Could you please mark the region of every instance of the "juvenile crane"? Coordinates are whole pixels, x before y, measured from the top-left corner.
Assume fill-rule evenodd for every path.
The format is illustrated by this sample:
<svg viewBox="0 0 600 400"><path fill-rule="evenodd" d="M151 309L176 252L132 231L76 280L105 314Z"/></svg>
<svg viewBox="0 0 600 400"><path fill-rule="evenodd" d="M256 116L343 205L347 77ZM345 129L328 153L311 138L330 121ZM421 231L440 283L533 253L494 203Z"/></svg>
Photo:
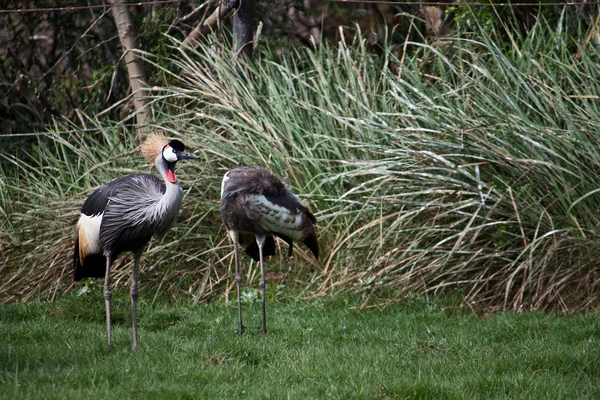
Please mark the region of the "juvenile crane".
<svg viewBox="0 0 600 400"><path fill-rule="evenodd" d="M144 247L154 235L165 233L175 221L182 202L183 192L175 174L175 168L177 161L185 159L195 159L199 157L185 152L184 144L178 140L169 140L162 132L151 133L142 146L142 153L146 160L156 166L162 179L150 174L139 174L122 177L100 187L89 196L82 206L75 239L73 261L75 282L87 277L105 278L104 293L106 308L107 334L107 345L111 347L111 287L110 267L120 253L128 251L134 252L134 263L130 295L132 304L133 336L132 349L137 349L137 304L138 290L137 286L139 263Z"/></svg>
<svg viewBox="0 0 600 400"><path fill-rule="evenodd" d="M309 248L318 260L319 252L317 237L315 231L316 218L302 203L301 199L290 190L285 183L269 171L257 168L240 167L228 171L224 176L221 189L221 204L220 213L224 224L233 242L236 273L235 277L238 301L238 335L242 334L244 330L242 318L240 293L241 277L238 259L238 247L242 247L247 254L260 264L261 276L259 285L262 297L262 333L267 334L266 321L265 292L266 285L263 258L275 254L275 244L273 236L279 237L288 244L288 258L292 253L294 241L301 241Z"/></svg>

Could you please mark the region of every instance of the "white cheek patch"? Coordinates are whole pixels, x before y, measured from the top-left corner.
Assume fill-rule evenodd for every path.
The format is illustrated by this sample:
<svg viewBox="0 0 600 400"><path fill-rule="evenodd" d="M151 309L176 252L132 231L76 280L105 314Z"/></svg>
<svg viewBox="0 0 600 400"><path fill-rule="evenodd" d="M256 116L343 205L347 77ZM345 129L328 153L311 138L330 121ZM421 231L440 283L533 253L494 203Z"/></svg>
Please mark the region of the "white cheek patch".
<svg viewBox="0 0 600 400"><path fill-rule="evenodd" d="M163 156L166 161L171 162L176 162L178 159L176 154L174 150L170 145L166 145L163 150Z"/></svg>

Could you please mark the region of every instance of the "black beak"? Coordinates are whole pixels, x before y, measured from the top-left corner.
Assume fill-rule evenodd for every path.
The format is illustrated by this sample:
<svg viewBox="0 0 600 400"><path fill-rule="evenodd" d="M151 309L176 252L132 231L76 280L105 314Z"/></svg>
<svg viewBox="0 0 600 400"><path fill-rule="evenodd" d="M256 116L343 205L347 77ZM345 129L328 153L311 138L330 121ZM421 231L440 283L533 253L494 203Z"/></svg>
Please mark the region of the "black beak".
<svg viewBox="0 0 600 400"><path fill-rule="evenodd" d="M190 153L184 152L178 152L177 155L178 160L189 159L198 159L198 156L195 155Z"/></svg>

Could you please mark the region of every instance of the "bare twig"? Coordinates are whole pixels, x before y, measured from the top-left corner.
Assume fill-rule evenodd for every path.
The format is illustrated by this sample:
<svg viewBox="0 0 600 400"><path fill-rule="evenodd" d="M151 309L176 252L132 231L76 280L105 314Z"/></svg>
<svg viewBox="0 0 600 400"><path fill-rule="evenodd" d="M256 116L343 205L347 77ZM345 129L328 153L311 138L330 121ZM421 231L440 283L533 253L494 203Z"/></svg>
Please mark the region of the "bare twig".
<svg viewBox="0 0 600 400"><path fill-rule="evenodd" d="M219 5L213 12L206 20L200 22L184 40L182 45L184 46L198 47L200 38L207 33L224 18L225 18L232 9L224 6L220 3Z"/></svg>
<svg viewBox="0 0 600 400"><path fill-rule="evenodd" d="M148 125L151 120L151 112L148 99L145 94L148 85L146 79L142 61L135 53L139 48L136 38L136 35L131 17L126 7L121 0L112 0L112 4L111 8L114 16L122 46L124 51L124 56L128 70L130 83L132 90L138 126L142 127Z"/></svg>

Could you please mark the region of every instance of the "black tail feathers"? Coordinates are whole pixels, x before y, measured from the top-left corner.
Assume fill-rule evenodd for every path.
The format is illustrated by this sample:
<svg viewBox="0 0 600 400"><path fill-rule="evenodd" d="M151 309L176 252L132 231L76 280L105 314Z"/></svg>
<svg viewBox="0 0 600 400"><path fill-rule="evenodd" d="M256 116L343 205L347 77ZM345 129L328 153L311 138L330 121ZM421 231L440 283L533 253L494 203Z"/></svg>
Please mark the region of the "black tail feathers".
<svg viewBox="0 0 600 400"><path fill-rule="evenodd" d="M87 255L84 260L84 264L82 266L79 256L79 239L76 234L73 257L74 280L79 281L87 277L96 278L100 278L105 277L106 267L106 259L101 253Z"/></svg>
<svg viewBox="0 0 600 400"><path fill-rule="evenodd" d="M260 261L258 245L253 235L240 235L239 241L246 254L256 261ZM311 251L317 260L319 256L319 248L316 233L313 232L302 241ZM265 242L263 249L263 255L265 258L270 256L275 255L275 242L273 236L267 236ZM293 241L289 238L283 235L275 234L277 236L288 244L288 252L287 257L291 257L293 250Z"/></svg>
<svg viewBox="0 0 600 400"><path fill-rule="evenodd" d="M311 251L317 260L318 260L319 256L319 247L316 234L314 231L304 239L303 242Z"/></svg>
<svg viewBox="0 0 600 400"><path fill-rule="evenodd" d="M246 254L256 261L260 260L259 248L257 243L253 235L240 235L239 241L241 246L244 250ZM273 236L267 236L263 248L263 255L265 258L270 256L275 255L275 244Z"/></svg>

